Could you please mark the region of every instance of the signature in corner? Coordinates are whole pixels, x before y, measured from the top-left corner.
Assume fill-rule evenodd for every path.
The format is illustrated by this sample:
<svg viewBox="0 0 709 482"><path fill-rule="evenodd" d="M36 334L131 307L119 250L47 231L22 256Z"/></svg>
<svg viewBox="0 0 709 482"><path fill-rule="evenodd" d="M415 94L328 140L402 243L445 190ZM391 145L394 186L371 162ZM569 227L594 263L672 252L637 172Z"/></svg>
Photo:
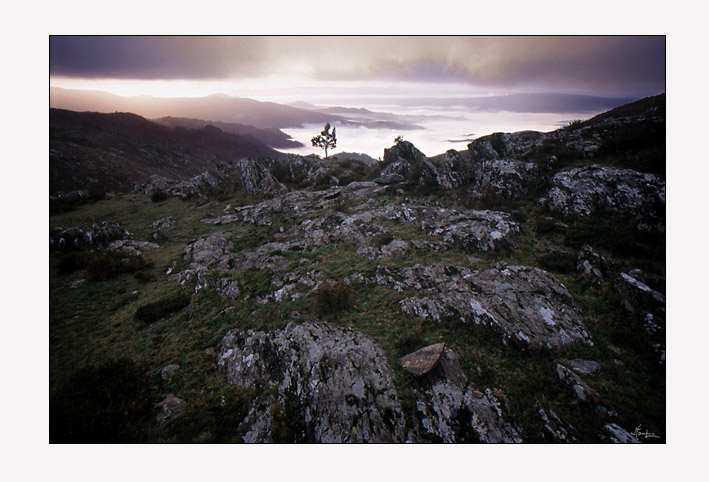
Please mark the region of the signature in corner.
<svg viewBox="0 0 709 482"><path fill-rule="evenodd" d="M633 433L633 436L637 439L639 439L642 435L645 439L652 438L660 438L659 436L649 431L647 431L643 432L641 429L641 425L638 425L635 429Z"/></svg>

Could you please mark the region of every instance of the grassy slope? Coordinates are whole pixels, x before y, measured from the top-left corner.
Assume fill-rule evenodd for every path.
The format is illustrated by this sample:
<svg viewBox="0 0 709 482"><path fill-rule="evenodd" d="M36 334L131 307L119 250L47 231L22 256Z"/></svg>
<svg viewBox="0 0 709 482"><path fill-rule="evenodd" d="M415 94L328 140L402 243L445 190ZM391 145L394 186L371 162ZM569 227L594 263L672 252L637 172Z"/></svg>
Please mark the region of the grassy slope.
<svg viewBox="0 0 709 482"><path fill-rule="evenodd" d="M573 346L555 353L534 353L508 348L487 331L450 320L438 324L404 317L397 302L409 294L355 283L349 309L321 317L311 299L260 305L249 299L222 300L214 292L202 291L192 297L193 309L183 309L149 326L133 318L138 307L170 297L180 291L178 284L165 278L167 267L183 265L182 252L185 245L203 233L225 230L234 233L236 238L253 234L254 227L236 225L208 226L198 220L221 212L227 203L235 204L239 199L205 205L173 199L154 204L147 195L123 195L50 217L50 226L85 226L104 220L120 222L140 240L150 240L150 222L169 215L177 222L166 230L159 249L145 252L152 265L144 270L155 278L145 282L128 273L108 281L90 281L76 289L69 286L85 273L57 274L61 253L50 255L50 388L55 395L80 367L122 357L136 360L153 382L153 404L170 392L187 401L189 413L162 427L156 427L154 413L139 421L143 431L135 440L187 442L237 442L236 429L255 393L229 387L205 349L215 346L227 330L234 328L269 330L283 328L295 311L304 320L320 317L342 326L351 326L374 338L387 354L405 410L411 414L415 407L409 388L411 376L399 369L398 357L427 344L444 340L459 354L466 376L481 387L501 388L509 399L510 419L523 425L530 441L543 441L543 424L534 410L534 402L539 399L576 427L579 439L590 442L605 422L613 421L629 430L640 424L664 438L665 428L665 372L648 354L650 349L621 307L611 287L597 288L577 277L568 264L556 263L551 271L565 284L581 306L596 346ZM501 259L511 263L547 267L550 248L573 257L578 249L566 244L569 232L538 233L535 228L539 210L532 202L518 202L502 206L523 224L516 251L506 254L467 253L454 250L441 253L413 253L407 257L383 261L391 267L433 262L469 266L471 254L483 261L475 267L488 266ZM556 377L555 364L564 358L581 357L598 361L603 366L600 374L584 377L620 414L614 421L579 403ZM354 271L370 273L378 264L359 257L351 246L330 245L318 248L300 270L319 269L338 280ZM643 239L650 245L642 259L629 258L611 243L599 250L611 263L614 276L622 269L642 267L664 275L664 239ZM407 225L392 225L395 237L407 239L424 236ZM181 364L170 385L159 377L161 368L172 363ZM612 236L617 226L611 219L592 237ZM456 192L434 198L444 205L456 207ZM269 238L269 230L257 233L260 240ZM622 350L618 355L608 348L609 342Z"/></svg>

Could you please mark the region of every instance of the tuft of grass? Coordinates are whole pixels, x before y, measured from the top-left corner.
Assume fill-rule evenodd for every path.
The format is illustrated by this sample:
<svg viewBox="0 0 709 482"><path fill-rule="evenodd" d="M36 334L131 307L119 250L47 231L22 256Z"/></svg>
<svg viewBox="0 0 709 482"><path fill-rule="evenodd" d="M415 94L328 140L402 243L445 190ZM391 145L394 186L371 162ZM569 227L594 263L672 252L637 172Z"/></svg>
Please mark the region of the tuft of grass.
<svg viewBox="0 0 709 482"><path fill-rule="evenodd" d="M89 279L96 281L103 281L115 278L124 273L135 273L150 265L142 255L126 254L115 251L96 251L89 255L86 267Z"/></svg>
<svg viewBox="0 0 709 482"><path fill-rule="evenodd" d="M151 200L154 202L159 202L167 200L170 196L165 192L163 191L158 189L153 192L151 196Z"/></svg>
<svg viewBox="0 0 709 482"><path fill-rule="evenodd" d="M241 286L244 291L253 296L262 296L267 295L270 291L273 274L272 270L268 268L261 269L261 268L250 267L239 271L236 276L241 282Z"/></svg>

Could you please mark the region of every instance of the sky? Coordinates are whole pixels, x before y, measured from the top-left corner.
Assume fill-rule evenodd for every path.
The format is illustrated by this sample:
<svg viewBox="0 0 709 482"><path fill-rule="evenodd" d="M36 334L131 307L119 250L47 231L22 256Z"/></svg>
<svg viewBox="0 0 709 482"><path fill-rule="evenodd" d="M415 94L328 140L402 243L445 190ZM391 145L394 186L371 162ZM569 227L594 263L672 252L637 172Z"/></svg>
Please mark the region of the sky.
<svg viewBox="0 0 709 482"><path fill-rule="evenodd" d="M595 108L579 102L577 95L619 99L613 106L665 91L665 36L328 36L206 36L202 37L158 36L50 36L50 85L57 87L102 90L124 96L197 97L218 93L286 104L301 101L321 106L365 107L377 111L414 115L450 114L463 120L457 124L429 121L425 131L412 133L426 154L436 154L457 147L447 140L488 134L495 131L535 130L549 131L570 120L586 118L608 109L608 101ZM354 130L348 132L338 128L345 135L343 148L376 156L398 133ZM532 93L550 108L510 108L510 102L480 109L477 98ZM287 132L308 145L310 126ZM545 100L549 94L575 94L554 97L555 103ZM299 153L311 153L307 147Z"/></svg>
<svg viewBox="0 0 709 482"><path fill-rule="evenodd" d="M464 37L346 36L342 37L274 36L223 37L51 36L50 41L50 75L53 83L74 81L74 85L132 84L147 91L157 81L170 83L163 95L198 95L218 89L239 91L241 85L251 92L259 91L310 93L319 89L329 92L342 86L349 90L390 96L400 83L403 87L403 93L462 95L519 92L558 92L621 97L641 97L665 91L665 37L620 37L504 36Z"/></svg>

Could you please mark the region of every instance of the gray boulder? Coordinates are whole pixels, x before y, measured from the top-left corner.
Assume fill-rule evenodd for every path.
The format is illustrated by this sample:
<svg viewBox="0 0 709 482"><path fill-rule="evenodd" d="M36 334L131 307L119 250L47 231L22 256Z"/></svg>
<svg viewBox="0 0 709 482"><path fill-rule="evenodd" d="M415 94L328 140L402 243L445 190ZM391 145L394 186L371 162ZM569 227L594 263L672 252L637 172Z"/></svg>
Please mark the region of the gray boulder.
<svg viewBox="0 0 709 482"><path fill-rule="evenodd" d="M219 367L224 371L230 384L263 390L268 389L272 394L255 402L239 429L246 442L268 442L273 440L273 432L268 419L280 412L288 412L293 420L291 428L295 441L307 441L328 443L353 442L402 442L406 439L404 417L393 383L393 373L387 362L386 355L373 340L354 330L318 323L307 322L302 324L289 323L285 329L272 332L242 331L230 331L221 342L217 358Z"/></svg>
<svg viewBox="0 0 709 482"><path fill-rule="evenodd" d="M538 202L547 209L558 212L569 217L583 217L597 212L610 211L634 217L637 223L637 229L662 233L665 229L665 181L659 177L651 174L641 173L628 169L621 169L594 165L560 172L552 177L550 190Z"/></svg>

